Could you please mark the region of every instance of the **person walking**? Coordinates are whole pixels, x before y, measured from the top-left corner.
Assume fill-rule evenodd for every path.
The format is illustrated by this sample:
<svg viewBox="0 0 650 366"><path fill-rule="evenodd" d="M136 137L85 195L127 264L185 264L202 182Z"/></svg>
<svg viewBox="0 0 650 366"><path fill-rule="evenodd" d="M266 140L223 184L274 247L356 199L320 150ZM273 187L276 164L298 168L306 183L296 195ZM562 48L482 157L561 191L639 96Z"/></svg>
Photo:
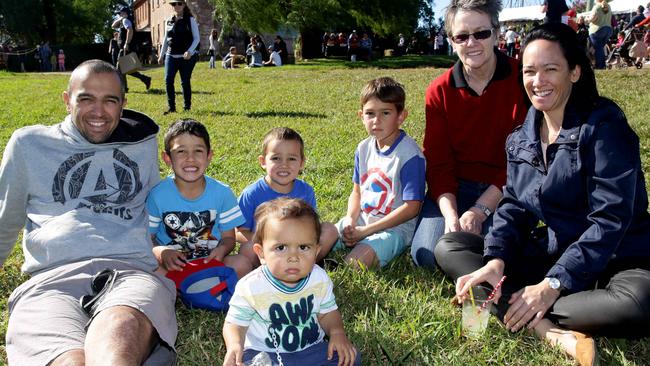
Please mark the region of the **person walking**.
<svg viewBox="0 0 650 366"><path fill-rule="evenodd" d="M114 37L109 42L109 47L108 52L111 56L111 61L114 66L117 66L117 62L119 57L120 48L119 47L119 32L114 32Z"/></svg>
<svg viewBox="0 0 650 366"><path fill-rule="evenodd" d="M176 73L180 73L181 84L184 102L184 110L188 112L191 108L191 75L198 58L197 51L197 47L199 43L199 33L198 24L184 0L173 0L170 4L174 10L174 15L165 22L166 26L165 35L160 53L158 59L159 65L164 59L165 71L165 79L168 108L163 114L176 113L175 94L174 84Z"/></svg>
<svg viewBox="0 0 650 366"><path fill-rule="evenodd" d="M505 36L507 55L511 57L515 57L515 46L517 39L519 36L514 30L514 26L510 25L512 26L509 26L507 32L506 31Z"/></svg>
<svg viewBox="0 0 650 366"><path fill-rule="evenodd" d="M592 10L589 28L589 37L594 49L595 65L595 69L605 69L606 65L606 57L604 48L612 34L613 30L611 26L612 22L612 12L607 0L597 0Z"/></svg>
<svg viewBox="0 0 650 366"><path fill-rule="evenodd" d="M41 71L46 72L50 71L54 71L53 63L51 61L51 57L53 54L48 41L45 41L41 46L39 50L41 61L42 59L41 67Z"/></svg>
<svg viewBox="0 0 650 366"><path fill-rule="evenodd" d="M214 70L215 66L215 59L218 54L220 58L221 57L220 52L220 48L218 40L218 33L217 29L212 29L211 33L209 37L209 47L208 54L210 58L209 63L209 68Z"/></svg>
<svg viewBox="0 0 650 366"><path fill-rule="evenodd" d="M123 56L135 50L131 43L134 35L134 27L132 17L130 16L131 12L130 8L128 6L124 6L118 11L119 17L112 24L112 28L119 29L119 37L118 44L120 49L119 56ZM151 87L151 77L145 75L137 71L129 74L127 74L138 79L143 82L147 90ZM128 88L126 75L123 73L123 78L126 89L128 93Z"/></svg>

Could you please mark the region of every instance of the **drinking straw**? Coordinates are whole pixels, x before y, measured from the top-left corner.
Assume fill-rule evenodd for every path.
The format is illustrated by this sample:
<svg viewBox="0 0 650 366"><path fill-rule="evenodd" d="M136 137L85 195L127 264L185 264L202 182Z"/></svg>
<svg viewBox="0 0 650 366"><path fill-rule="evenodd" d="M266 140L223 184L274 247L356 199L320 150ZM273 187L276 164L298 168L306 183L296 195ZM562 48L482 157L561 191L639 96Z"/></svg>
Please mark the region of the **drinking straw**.
<svg viewBox="0 0 650 366"><path fill-rule="evenodd" d="M495 286L492 291L489 295L485 302L481 305L481 309L479 310L485 310L487 306L493 299L495 295L497 290L499 289L506 278L506 276L503 276ZM471 287L470 289L470 295L471 293Z"/></svg>
<svg viewBox="0 0 650 366"><path fill-rule="evenodd" d="M475 303L475 302L473 294L472 287L469 288L470 299L472 304L472 308L474 309L476 308Z"/></svg>

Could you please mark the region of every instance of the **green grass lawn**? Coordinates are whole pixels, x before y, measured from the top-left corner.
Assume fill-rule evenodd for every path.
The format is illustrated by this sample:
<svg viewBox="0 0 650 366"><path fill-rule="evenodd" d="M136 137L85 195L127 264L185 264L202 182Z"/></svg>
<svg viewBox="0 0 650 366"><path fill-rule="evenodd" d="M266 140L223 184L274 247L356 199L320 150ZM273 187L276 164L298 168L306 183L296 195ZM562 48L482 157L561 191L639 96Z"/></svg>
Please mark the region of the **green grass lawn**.
<svg viewBox="0 0 650 366"><path fill-rule="evenodd" d="M128 106L151 115L164 129L177 118L192 117L206 124L211 134L214 157L207 173L231 186L236 194L264 173L257 163L262 136L272 127L289 126L300 132L306 144L307 163L302 177L315 188L323 220L335 221L345 214L347 198L350 191L354 148L367 135L356 113L359 108L359 91L366 81L381 76L391 76L405 85L409 116L403 128L419 142L424 133L424 91L431 80L445 69L430 67L448 64L449 59L432 57L421 59L410 57L397 62L388 60L377 61L370 67L362 63L353 64L329 60L319 60L278 68L223 70L209 70L206 62L198 63L193 76L193 112L165 116L161 113L167 109L162 68L145 71L154 78L152 89L148 93L137 79L129 78ZM438 272L434 273L413 267L406 253L382 271L358 273L340 267L330 272L348 336L361 352L365 365L572 365L572 360L527 333L509 334L495 319L491 319L487 336L479 341L470 341L459 335L460 309L451 306L452 284ZM55 124L66 114L60 94L67 84L68 74L13 74L0 71L0 152L13 130L31 124ZM177 343L180 365L221 365L225 349L221 335L224 315L200 311L188 311L179 303L177 307L180 331ZM597 72L601 93L619 103L641 138L644 169L650 173L650 125L647 120L650 97L647 92L648 70ZM644 365L650 361L650 341L630 341L599 338L598 343L602 365ZM0 272L0 365L4 359L4 337L7 319L6 300L12 289L26 278L20 274L21 252L18 245ZM166 175L170 171L161 163L161 174Z"/></svg>

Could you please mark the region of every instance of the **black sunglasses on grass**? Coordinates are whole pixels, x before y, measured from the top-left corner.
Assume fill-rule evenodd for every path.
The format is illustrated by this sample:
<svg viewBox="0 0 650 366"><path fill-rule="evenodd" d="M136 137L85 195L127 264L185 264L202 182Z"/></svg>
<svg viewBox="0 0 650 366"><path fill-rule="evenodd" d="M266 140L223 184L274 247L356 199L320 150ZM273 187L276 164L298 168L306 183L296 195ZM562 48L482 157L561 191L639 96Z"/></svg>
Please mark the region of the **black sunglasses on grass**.
<svg viewBox="0 0 650 366"><path fill-rule="evenodd" d="M493 34L493 29L486 29L488 30L483 30L472 33L464 34L459 34L451 36L452 41L455 43L459 44L467 42L469 40L470 36L473 36L475 40L482 40L490 38Z"/></svg>

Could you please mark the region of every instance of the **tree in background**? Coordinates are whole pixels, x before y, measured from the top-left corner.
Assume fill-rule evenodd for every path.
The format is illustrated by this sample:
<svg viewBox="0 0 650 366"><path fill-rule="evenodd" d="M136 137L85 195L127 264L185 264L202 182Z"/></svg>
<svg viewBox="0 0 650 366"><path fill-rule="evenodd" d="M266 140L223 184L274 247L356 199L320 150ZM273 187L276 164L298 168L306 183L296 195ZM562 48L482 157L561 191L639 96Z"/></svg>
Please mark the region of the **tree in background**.
<svg viewBox="0 0 650 366"><path fill-rule="evenodd" d="M433 7L433 1L425 0L408 0L394 1L372 0L341 0L344 6L357 22L360 27L366 27L381 36L395 35L401 33L410 34L418 25L418 20L421 19L426 22L430 19L434 19L432 7Z"/></svg>
<svg viewBox="0 0 650 366"><path fill-rule="evenodd" d="M92 43L98 35L106 36L111 34L109 22L115 9L126 1L114 0L85 0L81 1L59 0L0 0L0 14L3 18L5 30L15 41L27 44L36 44L48 39L51 43L78 44Z"/></svg>
<svg viewBox="0 0 650 366"><path fill-rule="evenodd" d="M393 1L371 0L213 0L215 5L215 12L225 26L222 34L228 33L234 25L248 31L261 33L266 32L272 33L283 27L295 28L301 35L309 30L356 26L363 27L381 36L394 35L401 32L410 33L417 27L418 19L423 15L432 14L433 0L409 0Z"/></svg>

